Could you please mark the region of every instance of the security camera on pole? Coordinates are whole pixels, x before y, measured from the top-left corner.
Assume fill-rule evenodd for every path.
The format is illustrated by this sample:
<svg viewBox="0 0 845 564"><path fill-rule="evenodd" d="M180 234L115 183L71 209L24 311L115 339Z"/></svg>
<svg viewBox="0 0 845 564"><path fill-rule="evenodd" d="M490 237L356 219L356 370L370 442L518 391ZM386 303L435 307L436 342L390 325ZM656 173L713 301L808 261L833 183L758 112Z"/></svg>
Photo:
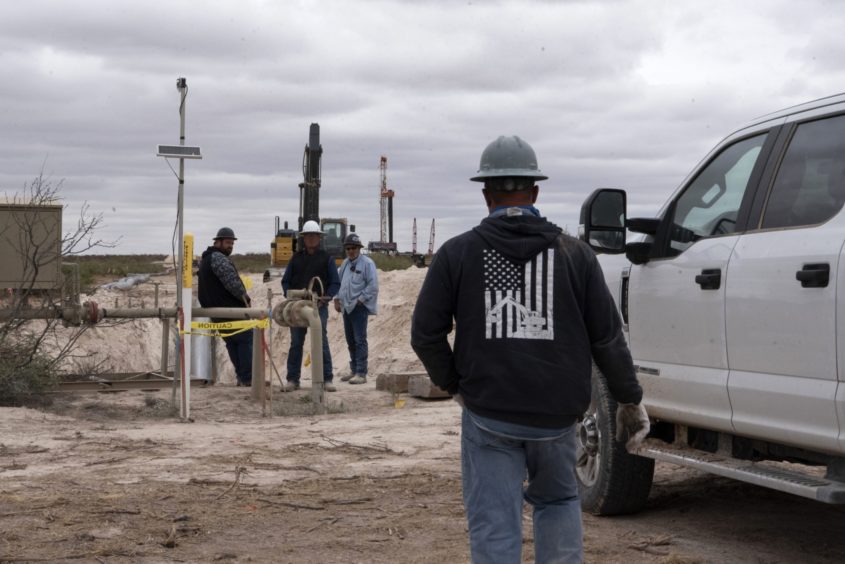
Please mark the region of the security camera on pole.
<svg viewBox="0 0 845 564"><path fill-rule="evenodd" d="M177 309L180 328L178 339L180 356L180 382L181 392L180 415L183 420L188 420L190 416L190 369L191 349L190 332L192 308L192 275L191 264L193 257L193 235L183 233L184 171L184 162L186 158L201 159L200 147L185 146L185 103L188 89L185 78L177 78L177 89L180 93L180 138L178 146L158 145L157 156L179 159L177 216L179 249L178 261L180 274L177 278Z"/></svg>

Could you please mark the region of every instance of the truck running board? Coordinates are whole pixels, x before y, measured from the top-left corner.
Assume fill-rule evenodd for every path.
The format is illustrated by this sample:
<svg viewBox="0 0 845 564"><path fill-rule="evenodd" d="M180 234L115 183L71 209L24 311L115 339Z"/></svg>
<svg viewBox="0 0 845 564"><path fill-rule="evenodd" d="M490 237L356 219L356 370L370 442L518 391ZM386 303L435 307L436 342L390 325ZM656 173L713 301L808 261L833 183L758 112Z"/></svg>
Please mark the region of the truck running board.
<svg viewBox="0 0 845 564"><path fill-rule="evenodd" d="M845 482L791 470L786 470L767 463L734 459L717 453L708 453L689 448L670 445L654 440L648 440L635 454L656 460L693 468L714 474L777 490L831 504L845 503Z"/></svg>

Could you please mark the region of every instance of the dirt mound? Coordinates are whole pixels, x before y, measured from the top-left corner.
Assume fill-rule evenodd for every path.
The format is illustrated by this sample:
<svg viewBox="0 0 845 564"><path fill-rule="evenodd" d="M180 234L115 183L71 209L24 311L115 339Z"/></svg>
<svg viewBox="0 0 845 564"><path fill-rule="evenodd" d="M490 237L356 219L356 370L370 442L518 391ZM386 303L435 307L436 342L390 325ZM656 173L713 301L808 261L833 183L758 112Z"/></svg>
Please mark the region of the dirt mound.
<svg viewBox="0 0 845 564"><path fill-rule="evenodd" d="M77 374L124 373L154 371L160 370L162 322L157 319L132 319L107 322L89 329L78 340L77 351L68 370ZM380 272L379 315L370 318L368 336L370 351L370 373L374 376L385 373L422 371L422 367L410 347L410 319L414 303L426 271L414 268L400 271ZM125 291L99 288L93 295L83 297L83 301L90 299L105 307L174 307L176 302L176 283L174 278L159 276ZM330 307L328 333L336 373L341 375L348 370L348 355L341 316ZM250 291L253 307L269 309L282 299L280 280L263 283L261 274L249 275L252 285ZM289 329L273 326L269 336L271 355L284 380L289 337ZM220 382L226 384L234 383L235 377L224 347L220 341L216 356ZM170 352L170 370L174 365L174 355ZM306 340L306 352L310 347L310 340Z"/></svg>

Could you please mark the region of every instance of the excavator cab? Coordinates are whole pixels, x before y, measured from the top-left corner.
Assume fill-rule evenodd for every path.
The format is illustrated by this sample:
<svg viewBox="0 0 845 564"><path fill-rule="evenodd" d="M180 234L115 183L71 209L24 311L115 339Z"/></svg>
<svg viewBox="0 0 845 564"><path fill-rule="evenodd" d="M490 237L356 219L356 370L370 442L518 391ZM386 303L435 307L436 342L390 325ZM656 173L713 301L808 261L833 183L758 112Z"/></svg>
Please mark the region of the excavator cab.
<svg viewBox="0 0 845 564"><path fill-rule="evenodd" d="M347 218L323 218L320 222L323 233L323 249L330 255L335 257L335 263L339 266L345 257L343 246L343 242L348 232Z"/></svg>

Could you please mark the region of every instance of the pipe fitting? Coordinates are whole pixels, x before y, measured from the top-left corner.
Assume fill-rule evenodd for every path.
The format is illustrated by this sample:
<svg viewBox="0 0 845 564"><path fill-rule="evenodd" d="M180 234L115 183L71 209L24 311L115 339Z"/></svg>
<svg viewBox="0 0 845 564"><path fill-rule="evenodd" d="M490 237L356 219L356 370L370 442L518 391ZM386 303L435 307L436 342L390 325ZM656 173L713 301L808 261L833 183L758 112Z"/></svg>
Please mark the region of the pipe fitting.
<svg viewBox="0 0 845 564"><path fill-rule="evenodd" d="M308 327L313 310L313 303L309 301L301 299L289 299L281 302L274 307L272 313L273 320L278 324L285 327Z"/></svg>

